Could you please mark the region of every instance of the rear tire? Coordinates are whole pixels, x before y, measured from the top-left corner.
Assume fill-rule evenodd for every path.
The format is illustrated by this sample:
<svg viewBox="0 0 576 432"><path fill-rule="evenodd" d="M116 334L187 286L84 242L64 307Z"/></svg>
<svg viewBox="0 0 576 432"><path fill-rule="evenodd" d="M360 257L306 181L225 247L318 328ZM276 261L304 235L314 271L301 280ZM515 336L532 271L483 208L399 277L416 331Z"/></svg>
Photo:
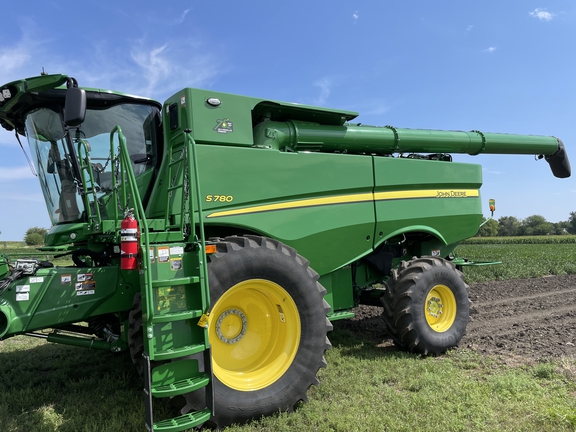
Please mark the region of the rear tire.
<svg viewBox="0 0 576 432"><path fill-rule="evenodd" d="M387 333L400 348L408 351L425 355L438 355L458 345L465 332L469 317L468 285L464 282L462 273L450 262L437 257L421 257L408 262L402 262L398 269L393 270L386 290L381 299L384 307L383 317Z"/></svg>
<svg viewBox="0 0 576 432"><path fill-rule="evenodd" d="M133 305L129 313L129 325L127 335L128 342L131 359L139 375L142 377L144 370L142 362L142 354L144 350L143 339L143 330L141 293L136 293L133 300Z"/></svg>
<svg viewBox="0 0 576 432"><path fill-rule="evenodd" d="M296 403L306 399L306 392L311 385L318 384L316 372L326 365L323 352L331 347L326 333L333 328L325 316L330 309L324 298L326 291L318 282L318 274L311 269L308 262L293 249L275 240L254 236L238 237L234 236L217 243L217 252L209 257L209 279L211 302L209 325L209 336L212 347L212 355L215 416L205 425L218 428L283 411L292 411ZM204 403L204 391L198 391L185 395L187 405L182 409L182 413L201 408Z"/></svg>

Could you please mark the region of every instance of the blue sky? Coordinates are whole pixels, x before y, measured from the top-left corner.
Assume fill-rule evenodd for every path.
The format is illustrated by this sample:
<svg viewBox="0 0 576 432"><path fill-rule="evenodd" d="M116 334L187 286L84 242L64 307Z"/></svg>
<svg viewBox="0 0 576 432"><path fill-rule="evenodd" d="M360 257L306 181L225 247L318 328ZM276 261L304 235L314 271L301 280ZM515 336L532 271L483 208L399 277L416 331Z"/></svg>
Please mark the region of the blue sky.
<svg viewBox="0 0 576 432"><path fill-rule="evenodd" d="M558 136L576 165L576 4L573 0L505 1L462 2L456 1L289 1L143 1L40 0L15 2L3 10L0 31L0 84L45 72L73 75L81 85L117 90L163 101L183 87L194 87L361 112L358 120L365 124L415 128L465 130ZM456 160L482 164L484 176L482 192L488 216L488 198L497 199L497 217L515 216L521 219L538 213L551 222L567 220L571 211L576 211L576 180L553 178L546 161L535 161L532 156L455 156ZM13 134L0 129L0 240L21 240L28 227L50 225L37 179L33 176Z"/></svg>

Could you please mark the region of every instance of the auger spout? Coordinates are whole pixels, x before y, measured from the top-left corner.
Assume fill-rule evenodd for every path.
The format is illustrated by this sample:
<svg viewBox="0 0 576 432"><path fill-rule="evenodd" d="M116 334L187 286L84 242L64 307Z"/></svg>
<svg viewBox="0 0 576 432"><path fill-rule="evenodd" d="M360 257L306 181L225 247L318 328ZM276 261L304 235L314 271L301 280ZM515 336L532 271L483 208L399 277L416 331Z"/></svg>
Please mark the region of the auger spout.
<svg viewBox="0 0 576 432"><path fill-rule="evenodd" d="M485 133L478 131L452 131L409 129L396 128L392 126L381 127L345 124L341 126L319 124L289 120L285 122L263 122L256 126L254 133L256 145L276 148L280 150L379 154L383 155L398 153L456 153L474 155L483 154L531 154L547 160L555 176L561 178L570 177L570 165L562 141L552 136L543 136Z"/></svg>

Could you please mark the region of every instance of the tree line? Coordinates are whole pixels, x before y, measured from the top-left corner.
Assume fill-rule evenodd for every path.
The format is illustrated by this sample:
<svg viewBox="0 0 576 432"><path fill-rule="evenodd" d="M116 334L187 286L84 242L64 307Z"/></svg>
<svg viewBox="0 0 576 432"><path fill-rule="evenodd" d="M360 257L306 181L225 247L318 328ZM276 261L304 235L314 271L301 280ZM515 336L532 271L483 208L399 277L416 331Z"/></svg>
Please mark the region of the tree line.
<svg viewBox="0 0 576 432"><path fill-rule="evenodd" d="M570 216L567 221L555 222L548 222L542 215L533 215L523 219L519 219L513 216L504 216L497 219L490 219L481 226L478 232L477 236L483 237L498 236L521 236L544 235L555 235L576 234L576 212L570 212Z"/></svg>

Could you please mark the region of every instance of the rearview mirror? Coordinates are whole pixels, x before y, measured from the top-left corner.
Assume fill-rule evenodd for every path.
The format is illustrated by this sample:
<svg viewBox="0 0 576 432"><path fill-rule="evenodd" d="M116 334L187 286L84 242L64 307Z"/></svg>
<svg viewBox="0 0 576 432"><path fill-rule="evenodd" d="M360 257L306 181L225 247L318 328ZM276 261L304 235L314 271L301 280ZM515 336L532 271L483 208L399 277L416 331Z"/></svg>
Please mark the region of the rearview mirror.
<svg viewBox="0 0 576 432"><path fill-rule="evenodd" d="M86 95L85 90L75 87L71 87L67 89L65 104L64 121L67 126L74 127L80 125L84 121L86 112Z"/></svg>

